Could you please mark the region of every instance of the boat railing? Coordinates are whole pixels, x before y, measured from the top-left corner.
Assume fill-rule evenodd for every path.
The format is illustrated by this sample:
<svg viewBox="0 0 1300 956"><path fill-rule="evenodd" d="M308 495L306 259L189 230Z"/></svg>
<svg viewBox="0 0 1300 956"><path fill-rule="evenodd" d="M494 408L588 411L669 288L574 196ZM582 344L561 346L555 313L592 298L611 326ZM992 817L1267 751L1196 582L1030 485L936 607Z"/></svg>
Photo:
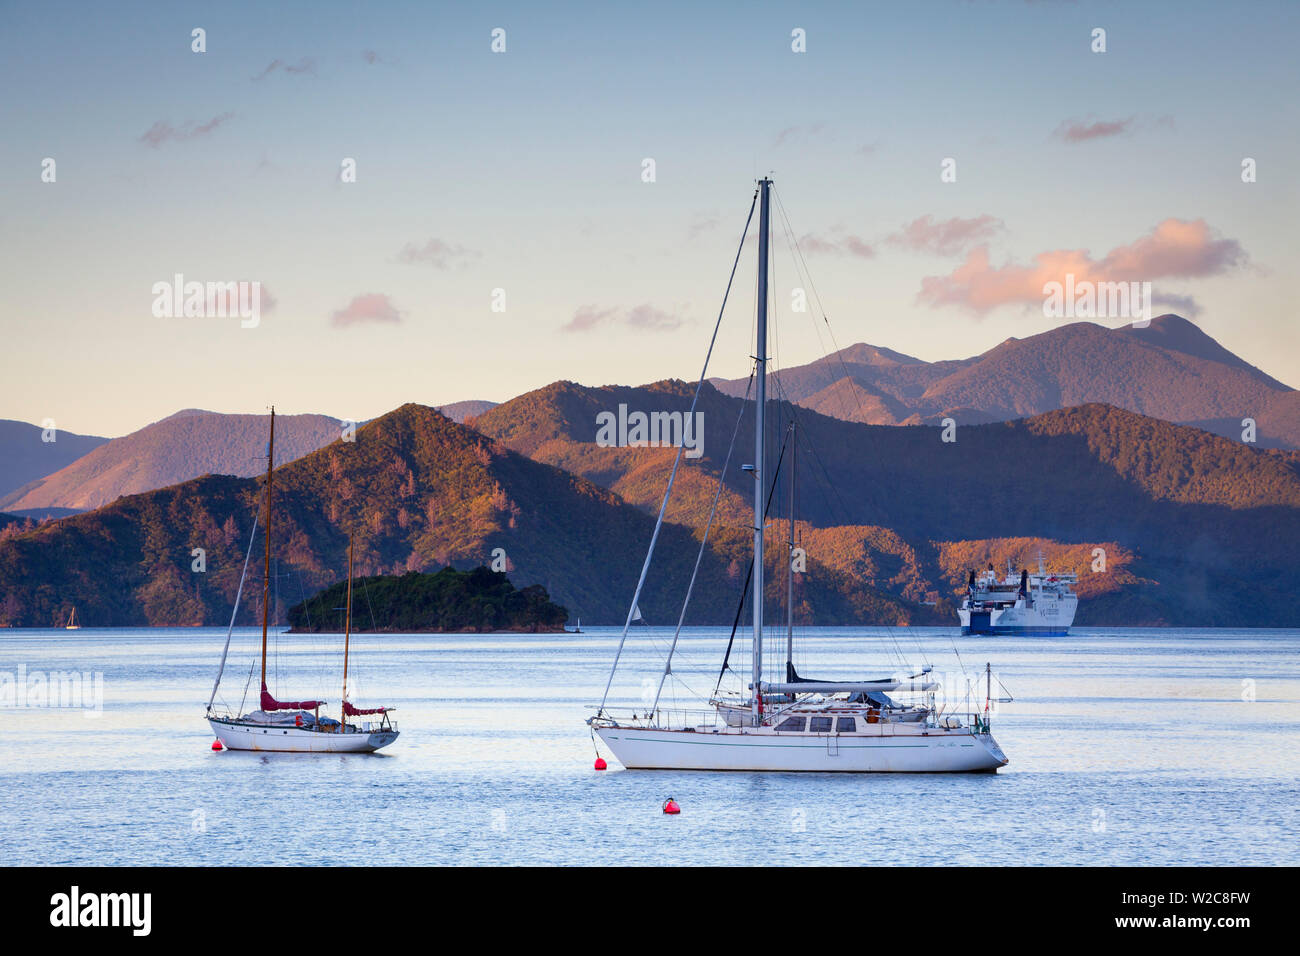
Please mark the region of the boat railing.
<svg viewBox="0 0 1300 956"><path fill-rule="evenodd" d="M600 716L621 725L629 725L641 727L718 727L725 726L725 722L716 709L662 708L652 711L648 708L644 709L619 710L607 709Z"/></svg>

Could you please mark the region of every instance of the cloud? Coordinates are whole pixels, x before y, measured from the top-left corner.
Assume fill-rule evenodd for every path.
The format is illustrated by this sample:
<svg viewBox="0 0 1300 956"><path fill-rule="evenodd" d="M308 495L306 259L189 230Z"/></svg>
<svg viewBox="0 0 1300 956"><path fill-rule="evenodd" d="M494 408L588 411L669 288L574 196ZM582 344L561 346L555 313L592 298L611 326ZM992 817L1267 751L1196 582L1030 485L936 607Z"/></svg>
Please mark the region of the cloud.
<svg viewBox="0 0 1300 956"><path fill-rule="evenodd" d="M1173 123L1172 116L1163 116L1145 120L1132 116L1127 118L1114 120L1096 120L1090 117L1086 119L1071 119L1063 121L1052 134L1052 138L1059 139L1068 144L1072 144L1116 136L1126 135L1142 127L1172 127Z"/></svg>
<svg viewBox="0 0 1300 956"><path fill-rule="evenodd" d="M1087 122L1079 120L1066 120L1054 131L1053 136L1069 143L1075 143L1124 134L1129 131L1134 117L1120 120Z"/></svg>
<svg viewBox="0 0 1300 956"><path fill-rule="evenodd" d="M859 156L869 157L875 155L884 144L876 140L875 142L867 143L859 147L856 152Z"/></svg>
<svg viewBox="0 0 1300 956"><path fill-rule="evenodd" d="M370 293L354 297L346 307L332 313L331 322L335 328L345 328L353 325L371 323L397 323L401 321L402 314L395 306L387 295L376 293Z"/></svg>
<svg viewBox="0 0 1300 956"><path fill-rule="evenodd" d="M777 132L772 143L773 148L778 147L792 137L799 136L812 136L822 131L825 127L825 123L812 123L814 124L795 125L787 127Z"/></svg>
<svg viewBox="0 0 1300 956"><path fill-rule="evenodd" d="M696 213L687 227L687 239L694 239L706 232L712 231L720 225L721 217L716 213Z"/></svg>
<svg viewBox="0 0 1300 956"><path fill-rule="evenodd" d="M932 306L961 305L982 314L1005 304L1041 304L1047 282L1064 282L1066 274L1073 274L1075 282L1153 281L1164 278L1197 278L1223 273L1246 263L1248 256L1237 240L1221 237L1203 219L1190 221L1168 218L1130 244L1114 248L1102 259L1095 259L1085 250L1053 250L1037 254L1032 265L992 266L987 244L972 248L965 261L949 275L924 277L917 300Z"/></svg>
<svg viewBox="0 0 1300 956"><path fill-rule="evenodd" d="M680 327L685 320L679 315L662 310L648 304L642 304L626 310L612 307L600 308L593 305L585 305L578 308L571 319L560 328L563 332L580 332L589 331L604 325L619 324L633 328L656 331L667 331Z"/></svg>
<svg viewBox="0 0 1300 956"><path fill-rule="evenodd" d="M455 263L478 257L479 253L459 245L451 244L437 238L430 238L421 245L409 242L397 253L398 262L410 264L426 264L441 270L445 270Z"/></svg>
<svg viewBox="0 0 1300 956"><path fill-rule="evenodd" d="M292 75L315 74L316 70L316 63L314 59L309 57L304 57L296 64L290 64L278 58L271 61L263 71L251 79L258 81L274 73L279 72Z"/></svg>
<svg viewBox="0 0 1300 956"><path fill-rule="evenodd" d="M953 218L941 222L935 221L931 215L922 216L905 225L897 232L887 237L886 242L922 252L945 256L958 254L973 244L990 238L1004 227L1003 221L991 215L986 214L973 218Z"/></svg>
<svg viewBox="0 0 1300 956"><path fill-rule="evenodd" d="M826 237L813 234L806 234L797 241L801 251L817 254L848 255L860 258L873 258L876 254L874 246L866 240L851 234L840 237Z"/></svg>
<svg viewBox="0 0 1300 956"><path fill-rule="evenodd" d="M217 115L205 123L197 124L188 120L179 127L174 127L168 120L159 120L147 131L139 137L139 141L156 149L168 142L182 142L207 135L234 117L235 113L227 112Z"/></svg>
<svg viewBox="0 0 1300 956"><path fill-rule="evenodd" d="M1183 295L1168 293L1153 293L1151 298L1152 306L1165 307L1186 318L1196 318L1204 311L1195 298L1189 295Z"/></svg>

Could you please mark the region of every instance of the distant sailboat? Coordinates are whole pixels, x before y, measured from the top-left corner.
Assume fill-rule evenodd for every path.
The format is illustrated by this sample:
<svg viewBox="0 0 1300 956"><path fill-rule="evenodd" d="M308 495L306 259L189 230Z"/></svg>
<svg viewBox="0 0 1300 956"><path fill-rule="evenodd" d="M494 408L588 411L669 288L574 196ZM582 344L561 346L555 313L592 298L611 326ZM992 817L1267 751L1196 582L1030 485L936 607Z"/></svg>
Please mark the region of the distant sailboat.
<svg viewBox="0 0 1300 956"><path fill-rule="evenodd" d="M75 621L75 605L72 609L68 623L65 625L65 629L70 630L77 630L81 628Z"/></svg>
<svg viewBox="0 0 1300 956"><path fill-rule="evenodd" d="M262 615L260 708L242 715L214 713L213 706L227 658L234 621L233 613L217 677L207 708L207 719L215 735L227 749L235 750L322 753L375 752L398 738L398 730L388 715L395 708L358 709L347 700L347 674L350 637L353 548L349 538L348 565L348 591L340 720L322 716L320 710L325 700L279 701L269 693L266 682L268 611L271 596L270 577L271 504L274 442L274 412L272 408L265 498L266 504L264 574ZM380 720L348 723L348 718L378 716ZM244 579L242 575L234 606L237 614ZM248 556L243 569L246 575Z"/></svg>

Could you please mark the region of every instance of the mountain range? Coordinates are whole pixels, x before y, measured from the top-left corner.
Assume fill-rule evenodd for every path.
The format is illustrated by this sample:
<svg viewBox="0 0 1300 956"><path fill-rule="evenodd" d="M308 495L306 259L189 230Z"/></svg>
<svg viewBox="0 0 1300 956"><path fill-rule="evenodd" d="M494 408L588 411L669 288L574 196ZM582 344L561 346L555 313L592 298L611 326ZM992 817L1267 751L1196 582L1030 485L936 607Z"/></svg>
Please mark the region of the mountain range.
<svg viewBox="0 0 1300 956"><path fill-rule="evenodd" d="M0 502L25 485L61 469L107 442L106 438L57 431L48 434L54 441L44 440L47 434L40 426L13 420L0 420Z"/></svg>
<svg viewBox="0 0 1300 956"><path fill-rule="evenodd" d="M514 452L424 406L406 405L358 429L353 443L339 441L278 468L274 476L273 555L276 562L276 613L341 578L349 532L355 536L355 573L359 576L454 567L464 570L491 563L499 547L512 582L544 585L554 600L591 621L612 621L625 611L627 581L635 581L654 518L589 481ZM43 627L61 620L74 603L85 625L178 624L216 623L228 618L264 479L207 475L169 487L120 499L107 506L0 539L0 624ZM680 598L675 586L690 569L697 549L690 528L669 524L662 535L664 580L645 591L640 605L648 620L675 620ZM731 618L739 557L720 546L710 549L701 567L700 591L691 620L698 623ZM900 621L907 618L905 603L869 587L851 589L821 574L808 583L831 615L865 614ZM255 602L244 602L242 621L257 621ZM195 548L203 549L205 570L194 571Z"/></svg>
<svg viewBox="0 0 1300 956"><path fill-rule="evenodd" d="M155 489L206 474L227 474L248 477L264 472L269 416L225 414L188 408L118 439L104 441L56 471L29 481L0 498L0 509L10 512L54 508L89 510L113 501L122 496ZM340 437L343 423L325 415L277 415L277 461L293 460Z"/></svg>
<svg viewBox="0 0 1300 956"><path fill-rule="evenodd" d="M784 398L827 415L870 424L934 424L949 417L962 424L1010 420L1093 402L1104 403L1175 423L1191 424L1230 438L1241 438L1244 417L1256 420L1259 447L1300 448L1300 394L1233 354L1186 319L1168 313L1152 319L1149 326L1110 329L1088 322L1076 322L1024 339L1011 338L986 352L966 359L927 362L883 348L860 343L807 365L781 370L780 381ZM742 396L748 381L715 379L713 383L724 393Z"/></svg>
<svg viewBox="0 0 1300 956"><path fill-rule="evenodd" d="M776 482L769 514L767 600L783 608L790 515L808 567L795 581L796 614L801 623L952 624L957 596L969 567L1046 564L1080 574L1078 624L1290 625L1299 563L1290 544L1300 530L1300 438L1290 426L1296 393L1238 358L1177 316L1162 316L1146 328L1108 330L1084 322L1002 345L972 359L929 363L861 344L807 366L780 371L768 412ZM480 567L504 554L517 586L543 585L556 601L590 623L622 622L676 451L670 447L609 447L597 438L599 417L619 411L666 415L688 411L695 388L681 381L592 387L561 381L501 403L467 402L438 409L408 404L356 429L355 441L342 441L338 422L320 415L277 418L276 613L342 578L346 535L357 535L358 575ZM228 616L263 481L266 418L190 411L102 445L4 500L12 507L72 502L95 510L39 525L0 517L0 624L48 626L65 618L73 603L87 625L218 623ZM701 455L683 458L641 609L651 623L672 623L717 497L688 623L730 623L748 565L753 477L741 468L751 453L752 405L735 396L748 384L714 380L700 388ZM1241 441L1245 416L1259 422L1259 443ZM207 569L192 571L195 548L203 549Z"/></svg>

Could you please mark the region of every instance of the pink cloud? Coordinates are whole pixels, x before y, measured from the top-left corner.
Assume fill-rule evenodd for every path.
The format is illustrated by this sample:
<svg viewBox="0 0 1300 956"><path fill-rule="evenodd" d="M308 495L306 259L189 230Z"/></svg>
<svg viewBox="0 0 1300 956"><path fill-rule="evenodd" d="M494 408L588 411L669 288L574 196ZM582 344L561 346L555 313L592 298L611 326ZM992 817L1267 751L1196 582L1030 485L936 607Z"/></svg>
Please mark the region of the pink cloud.
<svg viewBox="0 0 1300 956"><path fill-rule="evenodd" d="M660 331L675 329L683 324L683 318L676 314L662 310L648 304L642 304L626 310L615 308L601 308L591 305L585 305L576 310L572 318L560 328L563 332L585 332L609 324L620 324L637 329Z"/></svg>
<svg viewBox="0 0 1300 956"><path fill-rule="evenodd" d="M158 121L138 139L153 148L158 148L168 141L185 141L206 135L219 127L234 117L235 113L227 112L216 116L207 122L197 125L192 121L188 121L175 128L169 121L163 120Z"/></svg>
<svg viewBox="0 0 1300 956"><path fill-rule="evenodd" d="M347 306L332 313L331 318L332 324L337 328L345 328L353 325L372 323L397 323L401 321L402 314L385 294L371 293L354 297Z"/></svg>
<svg viewBox="0 0 1300 956"><path fill-rule="evenodd" d="M925 277L917 299L932 306L960 305L981 313L1006 304L1041 304L1047 282L1063 282L1067 274L1073 274L1075 282L1152 281L1164 278L1195 278L1223 273L1244 263L1248 256L1236 240L1219 237L1204 220L1187 221L1171 218L1159 223L1152 231L1129 244L1115 248L1098 261L1085 250L1054 250L1038 254L1031 265L991 266L988 245L976 246L950 275Z"/></svg>
<svg viewBox="0 0 1300 956"><path fill-rule="evenodd" d="M888 237L887 242L924 252L929 252L939 255L953 255L959 253L972 244L989 238L1003 228L1003 221L991 215L986 214L973 218L953 218L938 223L929 214L904 225L901 230Z"/></svg>
<svg viewBox="0 0 1300 956"><path fill-rule="evenodd" d="M1122 120L1089 122L1081 120L1066 120L1059 126L1053 135L1069 143L1074 143L1124 134L1130 131L1134 118L1130 117Z"/></svg>

